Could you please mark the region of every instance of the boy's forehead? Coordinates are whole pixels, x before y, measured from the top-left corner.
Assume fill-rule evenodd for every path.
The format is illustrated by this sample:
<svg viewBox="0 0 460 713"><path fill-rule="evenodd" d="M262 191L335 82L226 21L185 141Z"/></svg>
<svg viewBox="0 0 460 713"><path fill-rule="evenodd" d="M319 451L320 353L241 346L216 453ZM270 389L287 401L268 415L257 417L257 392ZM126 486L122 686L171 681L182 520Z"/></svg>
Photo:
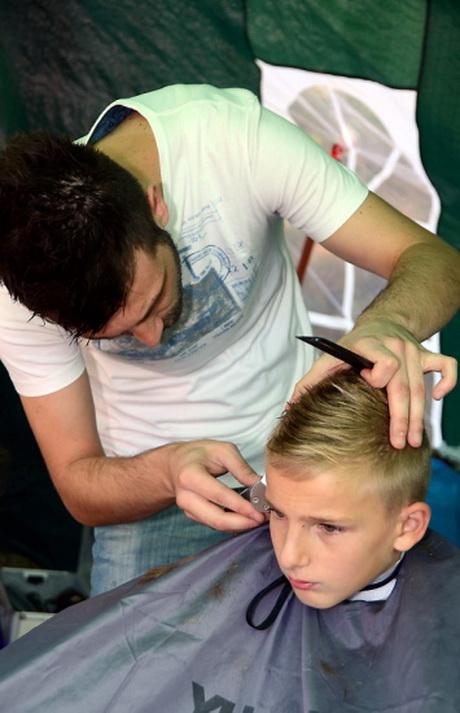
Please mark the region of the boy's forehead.
<svg viewBox="0 0 460 713"><path fill-rule="evenodd" d="M265 476L267 483L274 478L281 478L298 483L302 483L311 481L319 476L325 476L339 484L347 484L347 487L364 488L377 482L378 478L374 468L370 465L358 462L335 463L325 462L306 462L298 463L290 461L277 460L273 462L267 458Z"/></svg>
<svg viewBox="0 0 460 713"><path fill-rule="evenodd" d="M280 509L289 508L300 515L303 508L306 516L321 511L333 513L344 518L360 517L364 511L385 511L383 500L376 487L368 483L365 473L350 468L306 466L284 467L267 463L266 474L266 488L265 495L269 505Z"/></svg>
<svg viewBox="0 0 460 713"><path fill-rule="evenodd" d="M320 472L331 469L326 464L298 463L291 461L284 462L282 459L274 461L268 456L266 463L266 468L265 477L268 479L272 473L273 474L296 480L303 480L314 476Z"/></svg>

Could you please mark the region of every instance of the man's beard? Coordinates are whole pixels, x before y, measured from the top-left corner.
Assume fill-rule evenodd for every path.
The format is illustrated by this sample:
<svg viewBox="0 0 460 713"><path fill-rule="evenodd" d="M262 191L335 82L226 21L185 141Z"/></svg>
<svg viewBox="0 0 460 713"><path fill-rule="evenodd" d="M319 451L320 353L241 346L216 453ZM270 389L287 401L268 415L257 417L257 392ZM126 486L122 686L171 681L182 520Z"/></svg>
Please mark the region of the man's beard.
<svg viewBox="0 0 460 713"><path fill-rule="evenodd" d="M181 264L177 249L170 237L169 240L164 243L169 246L173 254L176 270L176 291L178 295L176 302L163 319L164 327L167 328L172 326L177 323L182 313L183 305L183 290L181 272Z"/></svg>

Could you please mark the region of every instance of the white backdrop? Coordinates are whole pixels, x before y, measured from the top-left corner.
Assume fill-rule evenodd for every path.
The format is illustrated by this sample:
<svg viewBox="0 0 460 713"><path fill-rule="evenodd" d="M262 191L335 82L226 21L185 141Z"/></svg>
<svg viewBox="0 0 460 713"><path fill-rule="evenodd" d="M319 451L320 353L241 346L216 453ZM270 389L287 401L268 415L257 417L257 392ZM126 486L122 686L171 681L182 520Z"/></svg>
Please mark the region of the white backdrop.
<svg viewBox="0 0 460 713"><path fill-rule="evenodd" d="M326 150L352 169L374 191L401 211L435 233L440 211L440 201L423 168L419 154L418 131L415 119L416 91L392 89L371 81L310 72L291 68L271 66L259 60L262 75L261 96L264 105L304 129ZM336 339L351 328L356 317L385 284L381 278L367 273L337 259L320 246L315 244L302 285L315 333ZM433 448L438 448L442 443L440 402L428 403L426 417ZM295 262L299 260L306 238L287 224L288 243ZM435 335L424 343L432 351L439 351L439 335ZM427 378L427 388L432 389L433 376Z"/></svg>

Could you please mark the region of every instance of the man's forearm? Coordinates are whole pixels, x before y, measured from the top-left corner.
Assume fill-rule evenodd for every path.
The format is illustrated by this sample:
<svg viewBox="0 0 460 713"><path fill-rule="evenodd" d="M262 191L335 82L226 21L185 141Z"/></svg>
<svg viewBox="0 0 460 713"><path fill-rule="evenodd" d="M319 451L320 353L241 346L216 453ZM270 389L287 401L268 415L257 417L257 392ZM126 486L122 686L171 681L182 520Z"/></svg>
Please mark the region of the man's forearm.
<svg viewBox="0 0 460 713"><path fill-rule="evenodd" d="M95 526L131 522L146 518L172 505L175 500L174 486L169 470L169 457L176 444L168 445L142 453L133 457L88 457L80 459L68 465L64 473L59 474L54 480L57 488L65 505L76 520L86 525Z"/></svg>
<svg viewBox="0 0 460 713"><path fill-rule="evenodd" d="M418 341L422 341L441 329L455 314L460 306L460 253L446 244L441 244L435 239L433 246L426 242L413 245L404 252L397 263L387 286L362 313L356 323L356 327L363 327L368 322L379 320L394 322L408 330Z"/></svg>

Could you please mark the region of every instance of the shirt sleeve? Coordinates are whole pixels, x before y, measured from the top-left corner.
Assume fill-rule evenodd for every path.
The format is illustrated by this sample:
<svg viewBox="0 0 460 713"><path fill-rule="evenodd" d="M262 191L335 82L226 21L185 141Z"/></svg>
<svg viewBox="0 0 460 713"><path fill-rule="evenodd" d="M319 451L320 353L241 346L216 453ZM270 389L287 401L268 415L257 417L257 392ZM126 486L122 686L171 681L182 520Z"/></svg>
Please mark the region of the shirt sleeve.
<svg viewBox="0 0 460 713"><path fill-rule="evenodd" d="M5 287L0 285L0 358L8 372L17 392L24 396L41 396L60 390L74 381L83 373L85 366L79 346L70 336L59 327L45 322L40 317L34 317L30 311L18 302L13 301Z"/></svg>
<svg viewBox="0 0 460 713"><path fill-rule="evenodd" d="M249 150L248 154L251 164L250 171L254 181L254 193L262 203L264 210L279 214L297 228L317 241L325 240L343 225L360 206L368 194L368 189L352 171L331 156L302 129L267 109L261 108L255 131L248 135Z"/></svg>

